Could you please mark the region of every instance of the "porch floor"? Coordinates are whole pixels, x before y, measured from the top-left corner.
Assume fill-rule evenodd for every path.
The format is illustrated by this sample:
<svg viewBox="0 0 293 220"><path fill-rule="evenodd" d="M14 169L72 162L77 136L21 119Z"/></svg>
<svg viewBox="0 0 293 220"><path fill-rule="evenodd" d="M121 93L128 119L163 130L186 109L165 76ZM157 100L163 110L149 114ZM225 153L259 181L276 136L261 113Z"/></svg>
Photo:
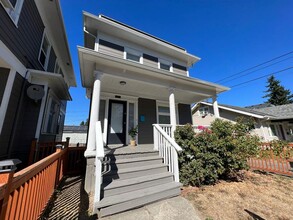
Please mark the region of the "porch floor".
<svg viewBox="0 0 293 220"><path fill-rule="evenodd" d="M127 145L129 146L117 145L109 145L105 147L105 154L112 154L116 155L121 154L129 154L142 153L151 152L155 152L153 144L140 144L142 145L133 146Z"/></svg>

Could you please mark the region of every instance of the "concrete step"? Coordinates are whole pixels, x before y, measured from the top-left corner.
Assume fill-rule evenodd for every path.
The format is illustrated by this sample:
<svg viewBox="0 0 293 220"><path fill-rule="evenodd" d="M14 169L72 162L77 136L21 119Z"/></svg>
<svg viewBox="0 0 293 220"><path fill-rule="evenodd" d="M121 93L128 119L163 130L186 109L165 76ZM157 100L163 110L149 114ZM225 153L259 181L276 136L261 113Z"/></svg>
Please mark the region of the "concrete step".
<svg viewBox="0 0 293 220"><path fill-rule="evenodd" d="M147 152L136 152L132 153L118 154L106 153L105 158L110 158L111 160L115 160L129 158L135 158L139 157L154 156L159 155L159 152L157 151L151 151Z"/></svg>
<svg viewBox="0 0 293 220"><path fill-rule="evenodd" d="M158 164L156 164L143 166L133 167L115 170L108 170L104 171L103 180L104 183L111 182L116 179L128 179L137 177L141 177L147 175L152 175L168 171L168 166L162 163Z"/></svg>
<svg viewBox="0 0 293 220"><path fill-rule="evenodd" d="M127 168L134 167L151 165L156 164L160 164L163 162L163 158L157 155L153 156L138 157L132 158L125 158L121 159L113 160L110 161L109 164L110 165L112 170L122 169Z"/></svg>
<svg viewBox="0 0 293 220"><path fill-rule="evenodd" d="M162 173L154 174L140 177L122 180L115 180L109 184L104 184L102 187L104 191L103 192L104 197L112 196L115 195L127 192L133 191L163 184L168 183L172 183L173 181L173 174L169 172L164 172Z"/></svg>
<svg viewBox="0 0 293 220"><path fill-rule="evenodd" d="M106 197L99 202L96 206L99 210L100 208L99 215L101 217L117 213L145 205L146 204L164 199L176 196L180 194L180 190L181 184L173 182L172 183L168 183L133 191L112 196Z"/></svg>

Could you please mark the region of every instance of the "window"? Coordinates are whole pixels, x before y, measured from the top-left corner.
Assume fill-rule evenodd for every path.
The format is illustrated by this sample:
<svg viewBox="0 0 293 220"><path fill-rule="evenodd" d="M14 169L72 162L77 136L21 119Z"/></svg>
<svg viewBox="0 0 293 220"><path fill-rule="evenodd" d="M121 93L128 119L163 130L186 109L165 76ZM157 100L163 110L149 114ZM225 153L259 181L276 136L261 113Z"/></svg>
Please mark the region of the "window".
<svg viewBox="0 0 293 220"><path fill-rule="evenodd" d="M170 62L162 60L160 60L159 64L159 68L164 70L171 71L172 71L172 67L171 69L172 66Z"/></svg>
<svg viewBox="0 0 293 220"><path fill-rule="evenodd" d="M56 134L58 125L59 113L59 108L60 106L58 102L52 97L49 98L48 106L46 114L46 118L45 123L43 127L43 132L47 133Z"/></svg>
<svg viewBox="0 0 293 220"><path fill-rule="evenodd" d="M170 124L170 111L169 107L165 106L158 106L158 123L161 124Z"/></svg>
<svg viewBox="0 0 293 220"><path fill-rule="evenodd" d="M60 74L60 67L58 62L56 58L55 64L54 73L56 73Z"/></svg>
<svg viewBox="0 0 293 220"><path fill-rule="evenodd" d="M125 48L125 59L141 63L141 61L142 59L141 60L142 55L141 53L135 50L127 48Z"/></svg>
<svg viewBox="0 0 293 220"><path fill-rule="evenodd" d="M39 61L43 67L45 71L47 69L48 61L49 60L50 46L49 42L45 34L44 32L42 42L39 55Z"/></svg>
<svg viewBox="0 0 293 220"><path fill-rule="evenodd" d="M277 133L276 126L272 124L270 124L271 136L277 136Z"/></svg>
<svg viewBox="0 0 293 220"><path fill-rule="evenodd" d="M209 111L209 108L207 107L200 107L199 110L199 114L200 116L204 116L208 115Z"/></svg>
<svg viewBox="0 0 293 220"><path fill-rule="evenodd" d="M135 122L134 124L135 120L135 114L134 107L134 103L129 103L129 107L128 112L129 112L128 116L129 114L128 125L128 130L129 130L135 127Z"/></svg>
<svg viewBox="0 0 293 220"><path fill-rule="evenodd" d="M7 12L14 23L16 25L17 25L19 18L21 10L23 3L24 0L0 0L0 2L6 11Z"/></svg>

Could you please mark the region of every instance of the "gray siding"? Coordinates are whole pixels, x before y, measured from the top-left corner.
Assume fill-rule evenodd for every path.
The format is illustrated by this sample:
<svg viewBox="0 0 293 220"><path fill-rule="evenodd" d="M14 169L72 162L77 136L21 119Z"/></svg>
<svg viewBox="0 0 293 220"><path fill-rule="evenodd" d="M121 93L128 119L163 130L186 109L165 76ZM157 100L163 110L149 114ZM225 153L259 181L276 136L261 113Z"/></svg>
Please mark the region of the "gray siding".
<svg viewBox="0 0 293 220"><path fill-rule="evenodd" d="M0 68L0 107L2 102L2 101L6 85L8 79L9 73L10 70L5 68Z"/></svg>
<svg viewBox="0 0 293 220"><path fill-rule="evenodd" d="M56 59L56 55L53 48L51 47L50 55L48 64L47 69L48 72L54 72L55 65Z"/></svg>
<svg viewBox="0 0 293 220"><path fill-rule="evenodd" d="M186 123L192 124L192 120L191 107L189 104L183 104L179 103L178 106L179 120L179 124L183 125L184 124L188 124Z"/></svg>
<svg viewBox="0 0 293 220"><path fill-rule="evenodd" d="M143 64L149 66L156 68L158 68L158 58L151 56L147 54L143 54Z"/></svg>
<svg viewBox="0 0 293 220"><path fill-rule="evenodd" d="M156 115L156 102L155 100L139 98L138 101L138 115L139 119L138 126L139 133L138 134L138 144L148 144L153 143L153 128L152 124L155 124L157 120ZM141 116L144 116L145 121L141 121Z"/></svg>
<svg viewBox="0 0 293 220"><path fill-rule="evenodd" d="M123 58L124 52L124 47L123 47L119 45L115 44L102 40L100 40L99 43L99 52L107 54L113 56L121 58Z"/></svg>
<svg viewBox="0 0 293 220"><path fill-rule="evenodd" d="M39 51L42 39L44 27L40 16L34 1L32 0L25 0L21 11L17 28L5 10L1 5L0 8L0 39L24 65L28 68L43 70L43 68L38 60Z"/></svg>
<svg viewBox="0 0 293 220"><path fill-rule="evenodd" d="M183 66L176 64L173 63L173 71L174 73L178 73L183 75L187 75L187 68Z"/></svg>
<svg viewBox="0 0 293 220"><path fill-rule="evenodd" d="M21 168L22 167L26 166L29 153L30 149L31 142L35 136L36 129L41 102L40 101L36 103L35 101L28 98L25 91L31 85L26 81L18 74L17 74L14 82L4 122L2 132L0 136L0 159L13 158L19 158L22 162Z"/></svg>

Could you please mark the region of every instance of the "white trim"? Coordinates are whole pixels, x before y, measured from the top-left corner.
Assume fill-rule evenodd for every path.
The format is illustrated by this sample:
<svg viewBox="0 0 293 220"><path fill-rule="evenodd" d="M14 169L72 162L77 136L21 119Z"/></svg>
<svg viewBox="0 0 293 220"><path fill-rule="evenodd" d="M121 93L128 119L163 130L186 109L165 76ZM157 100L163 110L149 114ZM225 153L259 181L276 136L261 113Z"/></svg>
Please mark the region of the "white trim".
<svg viewBox="0 0 293 220"><path fill-rule="evenodd" d="M16 27L18 27L18 22L22 8L24 0L17 0L15 4L15 6L14 8L9 0L0 0L0 4L2 5L9 16L13 22Z"/></svg>
<svg viewBox="0 0 293 220"><path fill-rule="evenodd" d="M38 60L41 65L44 69L46 72L47 70L50 56L51 48L51 44L47 36L46 29L44 29L41 43L39 50ZM46 57L45 56L45 61L44 65L41 63L40 58L43 46L44 40L46 38L48 44L48 48L45 55Z"/></svg>
<svg viewBox="0 0 293 220"><path fill-rule="evenodd" d="M7 80L3 96L0 108L0 134L1 134L5 118L6 113L8 106L11 94L11 93L13 86L16 75L16 71L14 69L10 69L9 75Z"/></svg>
<svg viewBox="0 0 293 220"><path fill-rule="evenodd" d="M45 108L48 96L48 86L46 83L44 86L44 91L45 93L41 103L39 115L36 129L35 138L38 139L39 139L41 132L42 125L43 119L45 115L44 112L45 114Z"/></svg>
<svg viewBox="0 0 293 220"><path fill-rule="evenodd" d="M27 70L26 68L18 59L6 46L0 39L0 59L4 61L9 67L7 68L12 68L17 72L23 77L25 77L25 74Z"/></svg>

